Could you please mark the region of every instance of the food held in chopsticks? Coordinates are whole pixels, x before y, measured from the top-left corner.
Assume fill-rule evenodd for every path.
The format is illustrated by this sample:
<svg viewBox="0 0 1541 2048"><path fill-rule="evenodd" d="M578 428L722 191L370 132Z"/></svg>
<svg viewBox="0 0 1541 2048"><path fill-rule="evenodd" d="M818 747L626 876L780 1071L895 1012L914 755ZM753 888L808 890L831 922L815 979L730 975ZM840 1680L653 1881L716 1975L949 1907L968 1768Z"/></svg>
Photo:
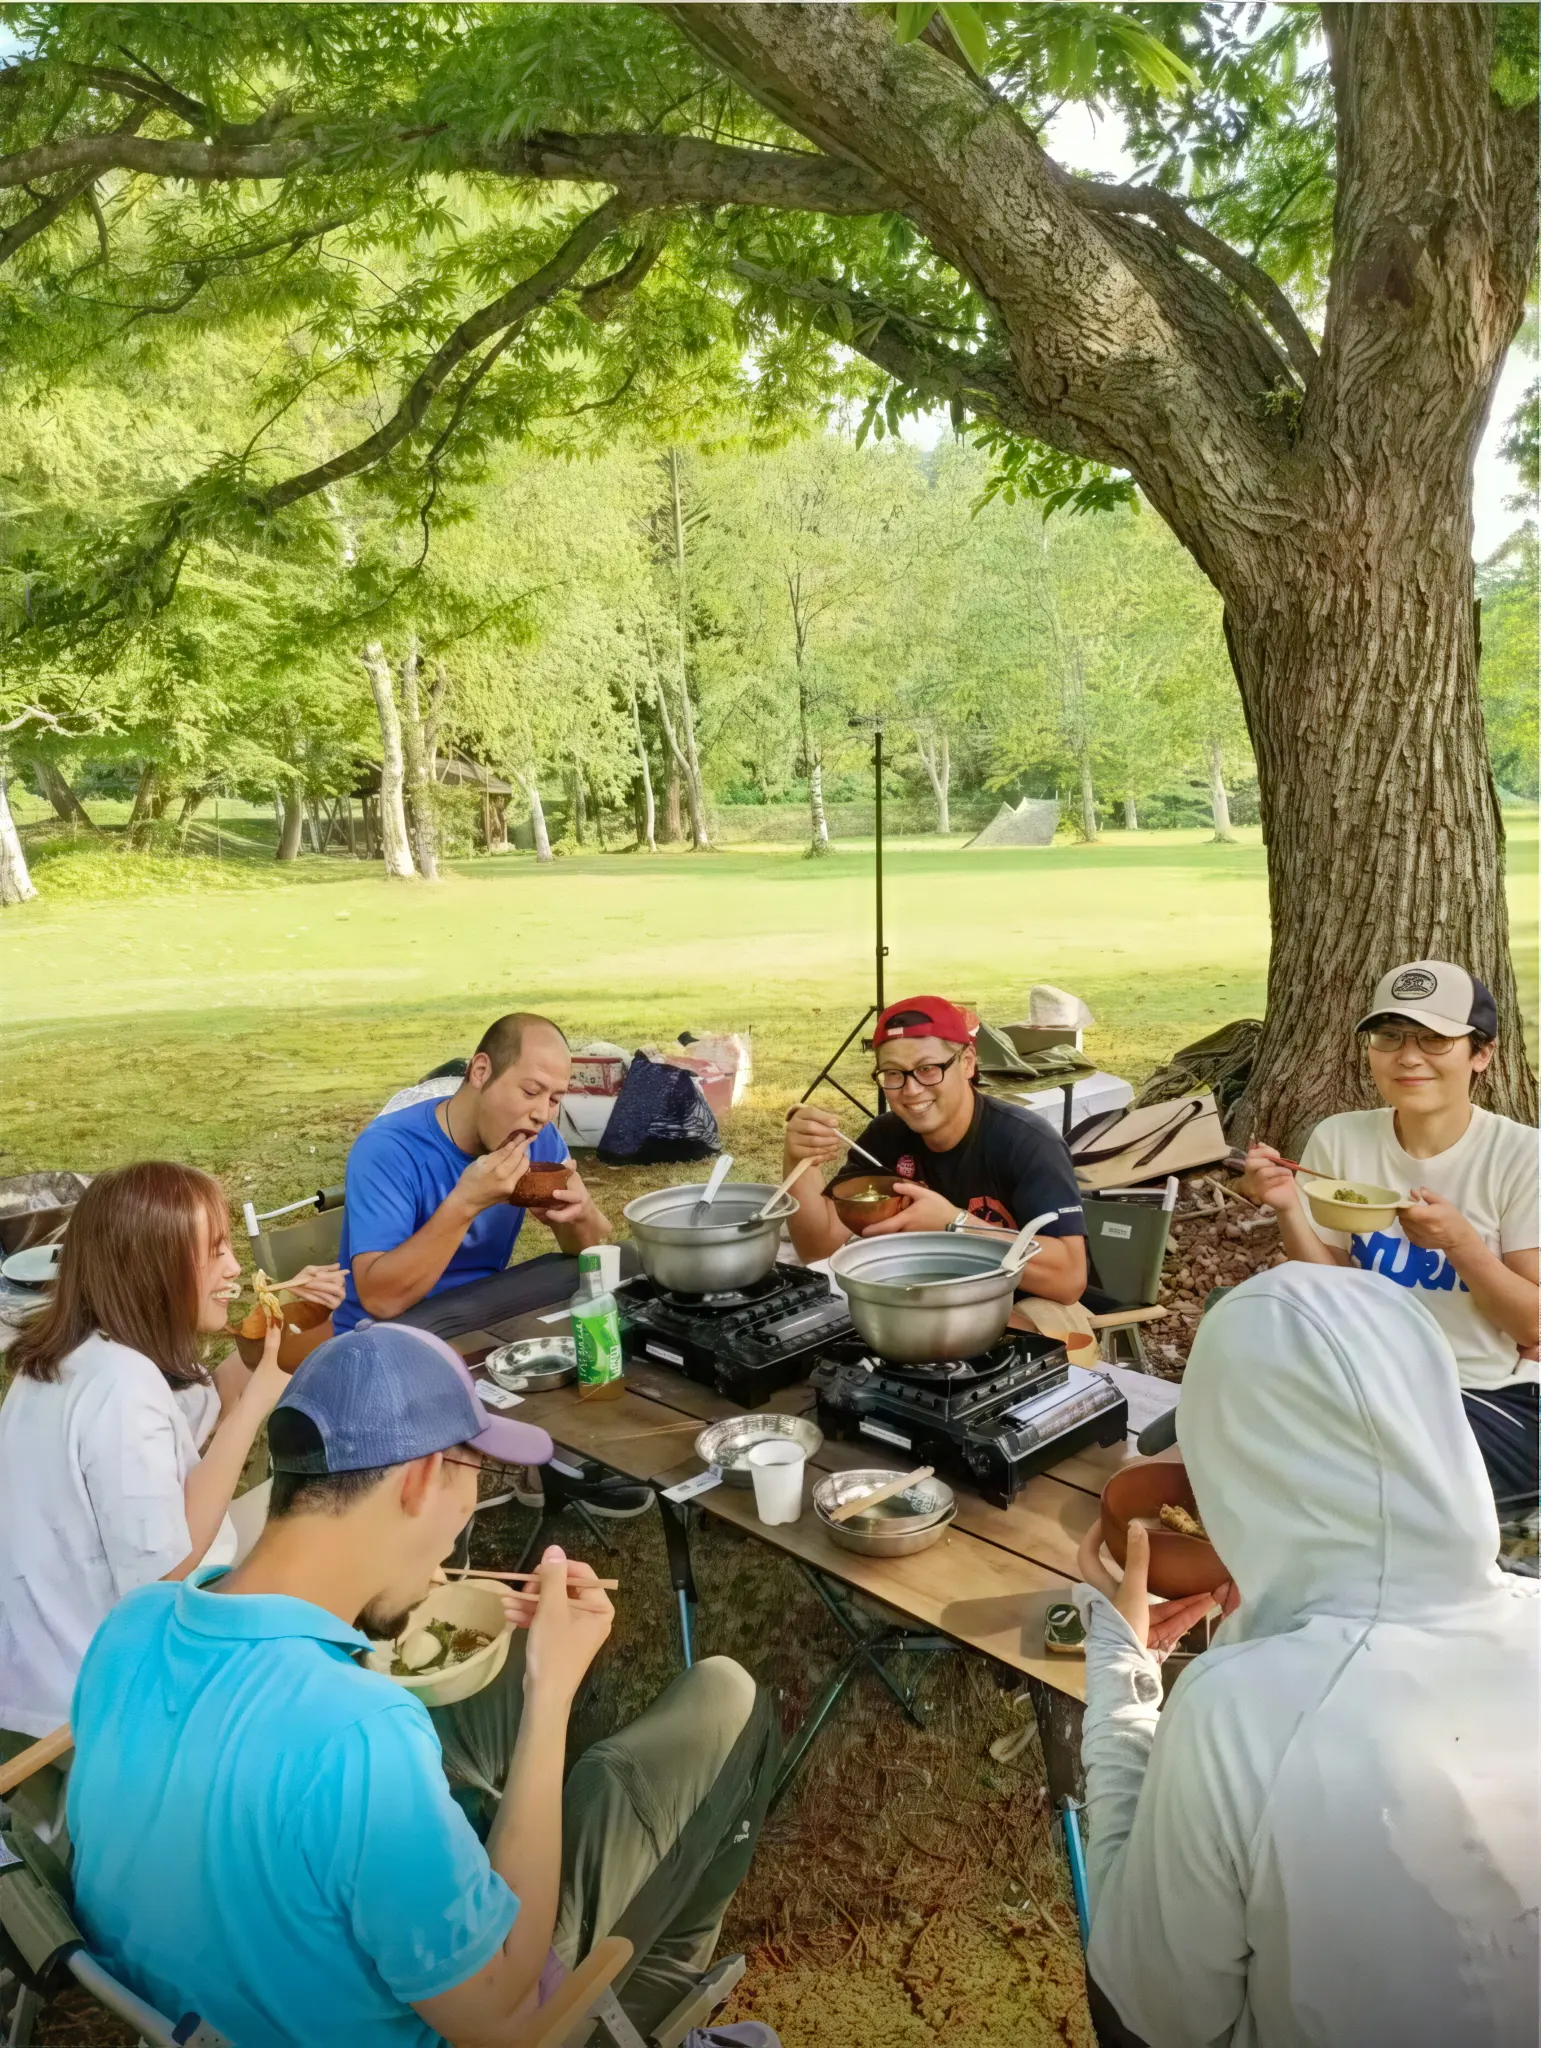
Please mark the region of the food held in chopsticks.
<svg viewBox="0 0 1541 2048"><path fill-rule="evenodd" d="M237 1334L250 1339L262 1339L270 1329L284 1322L284 1307L280 1300L275 1283L271 1282L262 1270L258 1269L253 1276L253 1291L256 1298L255 1305L239 1326ZM300 1325L290 1322L289 1328L298 1332Z"/></svg>

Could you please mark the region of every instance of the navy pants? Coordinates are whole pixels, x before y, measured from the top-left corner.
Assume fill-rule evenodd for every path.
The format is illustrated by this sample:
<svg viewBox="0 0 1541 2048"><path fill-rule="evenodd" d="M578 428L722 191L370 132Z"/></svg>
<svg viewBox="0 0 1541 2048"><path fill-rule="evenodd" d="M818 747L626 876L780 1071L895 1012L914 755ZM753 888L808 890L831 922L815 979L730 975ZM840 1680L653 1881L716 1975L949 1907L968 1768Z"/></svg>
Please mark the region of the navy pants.
<svg viewBox="0 0 1541 2048"><path fill-rule="evenodd" d="M1529 1514L1537 1507L1541 1484L1538 1454L1538 1434L1541 1430L1541 1383L1528 1381L1491 1391L1465 1390L1462 1396L1464 1408L1490 1478L1500 1519L1509 1521Z"/></svg>

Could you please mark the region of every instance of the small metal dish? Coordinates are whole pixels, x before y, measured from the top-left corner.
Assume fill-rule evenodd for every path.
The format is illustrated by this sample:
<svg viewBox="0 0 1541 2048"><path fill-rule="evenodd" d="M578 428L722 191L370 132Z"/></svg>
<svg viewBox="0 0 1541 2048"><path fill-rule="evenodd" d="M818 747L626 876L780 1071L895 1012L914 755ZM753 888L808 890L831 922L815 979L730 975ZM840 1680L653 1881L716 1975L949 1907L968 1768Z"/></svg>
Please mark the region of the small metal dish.
<svg viewBox="0 0 1541 2048"><path fill-rule="evenodd" d="M895 1537L929 1529L956 1508L954 1492L944 1481L934 1476L918 1482L903 1493L878 1503L870 1512L856 1514L833 1528L869 1536ZM813 1491L814 1508L822 1520L851 1500L888 1482L896 1476L891 1469L863 1468L831 1474L819 1480Z"/></svg>
<svg viewBox="0 0 1541 2048"><path fill-rule="evenodd" d="M484 1362L485 1368L495 1382L506 1390L523 1394L545 1391L574 1383L577 1376L575 1344L571 1337L553 1336L521 1340L504 1345L490 1354Z"/></svg>
<svg viewBox="0 0 1541 2048"><path fill-rule="evenodd" d="M811 1459L824 1444L822 1429L806 1417L767 1412L739 1414L709 1425L696 1438L695 1451L703 1464L719 1468L725 1484L746 1488L753 1484L746 1453L755 1444L775 1438L788 1438L802 1447L806 1459Z"/></svg>

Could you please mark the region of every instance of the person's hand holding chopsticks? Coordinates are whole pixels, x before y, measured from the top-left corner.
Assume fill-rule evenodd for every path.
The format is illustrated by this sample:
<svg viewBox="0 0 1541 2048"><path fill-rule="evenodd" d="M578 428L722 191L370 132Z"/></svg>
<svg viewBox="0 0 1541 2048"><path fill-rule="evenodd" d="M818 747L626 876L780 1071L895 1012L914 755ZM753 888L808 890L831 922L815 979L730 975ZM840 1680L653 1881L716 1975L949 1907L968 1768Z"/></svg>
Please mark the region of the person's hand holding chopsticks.
<svg viewBox="0 0 1541 2048"><path fill-rule="evenodd" d="M592 1661L608 1637L615 1617L612 1603L588 1563L568 1559L560 1547L552 1545L541 1555L537 1584L528 1590L510 1587L504 1603L515 1625L528 1630L524 1682L527 1700L536 1692L551 1702L569 1706Z"/></svg>

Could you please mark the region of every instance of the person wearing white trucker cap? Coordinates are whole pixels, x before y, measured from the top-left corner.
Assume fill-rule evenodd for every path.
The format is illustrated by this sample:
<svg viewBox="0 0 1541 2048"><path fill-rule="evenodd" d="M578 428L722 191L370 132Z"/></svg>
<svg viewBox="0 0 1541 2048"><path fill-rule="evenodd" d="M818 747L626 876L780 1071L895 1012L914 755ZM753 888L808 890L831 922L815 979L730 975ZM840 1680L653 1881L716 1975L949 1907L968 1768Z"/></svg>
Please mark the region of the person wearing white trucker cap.
<svg viewBox="0 0 1541 2048"><path fill-rule="evenodd" d="M1535 1510L1538 1491L1538 1320L1541 1316L1541 1222L1538 1218L1538 1135L1536 1130L1472 1104L1472 1084L1491 1062L1498 1025L1496 1004L1483 983L1457 964L1422 959L1383 975L1357 1027L1383 1108L1335 1115L1316 1126L1300 1158L1307 1173L1396 1189L1409 1197L1390 1229L1348 1234L1321 1229L1273 1147L1254 1145L1248 1153L1248 1187L1278 1215L1285 1252L1293 1259L1374 1269L1408 1290L1439 1322L1456 1356L1467 1414L1487 1466L1501 1518L1519 1519Z"/></svg>

